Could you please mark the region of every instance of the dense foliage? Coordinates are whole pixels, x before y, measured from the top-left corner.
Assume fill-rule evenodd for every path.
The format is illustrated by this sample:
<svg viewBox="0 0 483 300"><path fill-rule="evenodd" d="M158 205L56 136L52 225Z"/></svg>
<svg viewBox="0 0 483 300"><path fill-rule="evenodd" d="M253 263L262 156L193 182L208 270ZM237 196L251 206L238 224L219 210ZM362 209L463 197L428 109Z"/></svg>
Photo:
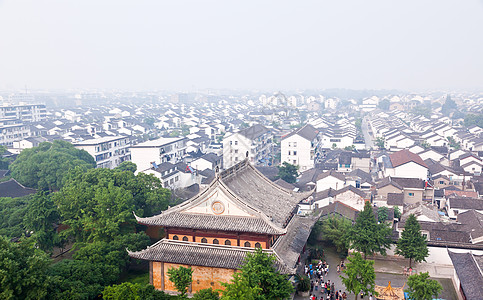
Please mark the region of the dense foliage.
<svg viewBox="0 0 483 300"><path fill-rule="evenodd" d="M176 290L180 293L180 297L185 298L188 291L187 288L192 282L192 277L193 271L190 267L186 268L181 266L178 268L170 268L167 273L168 273L169 280L175 285Z"/></svg>
<svg viewBox="0 0 483 300"><path fill-rule="evenodd" d="M396 254L402 255L406 258L409 258L409 266L410 268L413 260L417 262L425 261L425 259L429 254L426 239L422 234L420 225L416 218L414 214L411 214L406 221L401 237L398 241L396 249Z"/></svg>
<svg viewBox="0 0 483 300"><path fill-rule="evenodd" d="M368 255L374 255L375 253L386 254L386 250L391 246L391 228L385 223L377 223L371 204L368 200L365 204L363 211L360 212L353 227L351 227L349 235L349 240L352 248L364 254L364 259Z"/></svg>
<svg viewBox="0 0 483 300"><path fill-rule="evenodd" d="M196 292L191 299L196 300L220 300L219 293L211 288L207 288L209 289L203 289Z"/></svg>
<svg viewBox="0 0 483 300"><path fill-rule="evenodd" d="M63 185L64 178L70 169L76 167L81 168L83 171L96 166L94 159L86 151L77 149L71 144L64 141L57 140L52 143L46 142L42 143L37 147L23 150L9 167L11 171L11 176L25 186L45 190L59 190Z"/></svg>
<svg viewBox="0 0 483 300"><path fill-rule="evenodd" d="M439 293L443 289L441 285L435 280L429 279L429 275L427 271L426 273L421 273L414 275L409 276L407 283L408 287L407 291L409 295L409 299L431 300L437 298Z"/></svg>
<svg viewBox="0 0 483 300"><path fill-rule="evenodd" d="M355 299L357 300L358 293L362 292L367 295L370 294L375 294L375 279L376 277L374 267L374 261L368 260L363 259L360 253L354 251L354 254L348 257L349 263L347 263L346 268L342 271L346 276L340 276L345 287L347 291L355 294Z"/></svg>
<svg viewBox="0 0 483 300"><path fill-rule="evenodd" d="M109 241L119 235L134 231L135 221L132 211L141 216L148 216L156 214L167 208L169 196L169 190L162 188L161 182L152 175L140 174L136 176L131 172L105 169L93 169L86 171L80 168L76 168L67 175L65 185L62 190L54 194L53 198L63 219L63 224L70 226L61 233L65 236L73 236L76 241L88 242L93 241Z"/></svg>
<svg viewBox="0 0 483 300"><path fill-rule="evenodd" d="M348 234L352 225L351 221L343 217L334 215L328 218L323 221L321 229L323 240L327 241L333 244L336 248L337 252L341 253L346 254L348 250L350 245L349 241Z"/></svg>
<svg viewBox="0 0 483 300"><path fill-rule="evenodd" d="M464 118L464 125L469 128L473 127L474 126L478 126L481 128L483 128L483 114L467 114Z"/></svg>
<svg viewBox="0 0 483 300"><path fill-rule="evenodd" d="M226 289L223 293L222 299L259 299L276 300L287 299L293 291L293 287L285 275L281 274L274 266L276 258L263 252L261 248L257 248L256 252L247 254L244 264L239 273L235 273L233 279L230 284L225 284Z"/></svg>
<svg viewBox="0 0 483 300"><path fill-rule="evenodd" d="M27 209L31 196L27 196L25 197L16 198L12 198L6 197L0 198L0 236L5 236L9 238L19 237L23 235L25 232L23 221L27 212Z"/></svg>
<svg viewBox="0 0 483 300"><path fill-rule="evenodd" d="M48 278L45 273L49 263L48 256L43 252L33 247L32 243L27 242L17 243L10 242L7 238L0 236L0 299L41 299L45 297L47 293L47 288L49 284Z"/></svg>
<svg viewBox="0 0 483 300"><path fill-rule="evenodd" d="M278 175L277 177L289 183L295 183L298 173L298 166L293 165L286 162L283 162L282 166L278 166Z"/></svg>
<svg viewBox="0 0 483 300"><path fill-rule="evenodd" d="M108 300L162 300L174 298L162 292L157 290L151 285L135 284L128 282L117 285L107 286L102 293L103 299Z"/></svg>

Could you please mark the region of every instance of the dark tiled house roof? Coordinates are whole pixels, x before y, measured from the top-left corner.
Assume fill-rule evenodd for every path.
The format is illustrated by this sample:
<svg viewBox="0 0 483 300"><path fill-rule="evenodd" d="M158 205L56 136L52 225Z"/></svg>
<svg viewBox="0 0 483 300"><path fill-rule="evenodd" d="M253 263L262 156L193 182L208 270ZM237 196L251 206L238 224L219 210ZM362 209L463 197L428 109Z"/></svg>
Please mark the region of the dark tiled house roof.
<svg viewBox="0 0 483 300"><path fill-rule="evenodd" d="M36 193L36 189L27 188L25 187L19 183L14 179L10 179L10 180L0 183L0 197L10 197L12 198L21 197Z"/></svg>
<svg viewBox="0 0 483 300"><path fill-rule="evenodd" d="M460 281L461 287L464 293L467 300L478 300L482 299L483 291L483 275L481 271L483 267L483 259L481 255L476 255L472 253L460 253L452 252L448 250L448 253L451 259L457 275Z"/></svg>
<svg viewBox="0 0 483 300"><path fill-rule="evenodd" d="M390 160L394 168L407 163L412 162L416 163L422 166L427 168L427 166L424 161L423 161L419 155L413 153L406 149L399 151L389 155Z"/></svg>

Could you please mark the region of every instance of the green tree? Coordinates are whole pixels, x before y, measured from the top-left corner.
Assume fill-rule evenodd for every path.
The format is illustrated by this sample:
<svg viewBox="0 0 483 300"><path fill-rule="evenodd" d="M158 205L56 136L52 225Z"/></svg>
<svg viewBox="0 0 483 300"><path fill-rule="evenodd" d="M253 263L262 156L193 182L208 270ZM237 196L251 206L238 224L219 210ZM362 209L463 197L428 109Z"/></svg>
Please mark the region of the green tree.
<svg viewBox="0 0 483 300"><path fill-rule="evenodd" d="M359 214L354 225L349 232L349 240L352 248L364 254L364 259L366 259L367 255L373 255L376 253L386 254L386 250L391 246L391 228L385 223L377 223L371 204L368 200L365 204L364 209Z"/></svg>
<svg viewBox="0 0 483 300"><path fill-rule="evenodd" d="M432 148L431 147L431 144L430 144L425 140L421 142L421 147L422 147L427 150L428 149Z"/></svg>
<svg viewBox="0 0 483 300"><path fill-rule="evenodd" d="M25 229L30 232L33 232L33 237L35 240L38 247L45 251L51 251L55 245L60 245L61 240L54 228L52 224L59 224L60 216L54 203L50 195L44 191L40 191L35 195L33 196L28 205L26 214L24 219Z"/></svg>
<svg viewBox="0 0 483 300"><path fill-rule="evenodd" d="M298 166L290 164L286 162L283 162L282 166L278 166L278 173L277 177L280 178L289 183L295 183L298 173Z"/></svg>
<svg viewBox="0 0 483 300"><path fill-rule="evenodd" d="M23 221L27 212L28 204L32 196L30 195L23 197L16 198L12 198L6 197L0 198L0 234L9 238L20 237L25 233Z"/></svg>
<svg viewBox="0 0 483 300"><path fill-rule="evenodd" d="M0 170L4 170L8 169L9 164L11 163L12 159L5 157L4 158L4 154L7 150L6 146L0 145Z"/></svg>
<svg viewBox="0 0 483 300"><path fill-rule="evenodd" d="M121 171L128 171L134 173L137 169L137 168L136 164L130 161L124 161L118 167L114 168Z"/></svg>
<svg viewBox="0 0 483 300"><path fill-rule="evenodd" d="M23 150L9 167L11 171L11 176L23 185L34 188L45 190L57 190L62 187L64 178L70 169L77 167L85 171L96 166L94 159L86 151L77 149L71 144L64 141L57 140L52 143L46 142L42 143L37 147Z"/></svg>
<svg viewBox="0 0 483 300"><path fill-rule="evenodd" d="M219 293L211 288L207 288L209 289L203 289L198 291L193 295L192 299L195 300L219 300L220 298Z"/></svg>
<svg viewBox="0 0 483 300"><path fill-rule="evenodd" d="M163 292L157 290L151 285L145 285L137 283L124 282L124 283L116 285L105 287L102 293L103 299L110 300L161 300L170 299L171 297Z"/></svg>
<svg viewBox="0 0 483 300"><path fill-rule="evenodd" d="M254 253L247 253L247 254L244 264L241 268L240 273L236 273L235 275L239 274L242 277L234 276L234 281L226 286L228 291L223 293L222 299L237 299L233 296L242 294L250 298L254 293L254 299L259 299L276 300L287 299L293 291L293 288L285 275L279 273L276 269L274 265L276 258L263 252L262 248L257 248ZM225 298L225 296L229 296L230 294L232 298ZM236 291L233 289L241 289Z"/></svg>
<svg viewBox="0 0 483 300"><path fill-rule="evenodd" d="M385 138L383 137L379 137L377 138L376 139L376 143L375 143L378 148L381 149L385 149Z"/></svg>
<svg viewBox="0 0 483 300"><path fill-rule="evenodd" d="M331 147L333 150L337 149L337 144L335 143L333 143Z"/></svg>
<svg viewBox="0 0 483 300"><path fill-rule="evenodd" d="M401 213L400 208L399 210L399 206L394 206L394 217L398 219L400 218L402 214Z"/></svg>
<svg viewBox="0 0 483 300"><path fill-rule="evenodd" d="M381 206L383 207L379 207L377 211L378 213L378 221L379 223L383 223L387 221L388 215L388 211L387 207Z"/></svg>
<svg viewBox="0 0 483 300"><path fill-rule="evenodd" d="M450 95L448 94L446 98L445 102L442 107L441 110L442 113L447 116L452 112L457 109L457 105L454 100L452 100Z"/></svg>
<svg viewBox="0 0 483 300"><path fill-rule="evenodd" d="M222 295L221 300L237 300L241 299L248 300L265 299L260 297L261 288L258 286L252 286L247 279L243 277L241 273L235 273L232 280L228 283L220 283L226 288L221 291Z"/></svg>
<svg viewBox="0 0 483 300"><path fill-rule="evenodd" d="M34 248L31 242L25 240L19 243L10 242L7 238L0 236L0 299L44 299L47 295L47 288L49 284L49 279L46 275L46 269L49 265L50 261L46 254L40 250Z"/></svg>
<svg viewBox="0 0 483 300"><path fill-rule="evenodd" d="M464 125L469 128L473 126L478 126L481 128L483 128L483 114L467 114L464 118Z"/></svg>
<svg viewBox="0 0 483 300"><path fill-rule="evenodd" d="M449 140L449 146L452 148L456 150L460 149L461 146L459 142L456 142L456 141L453 137L449 136L450 137L447 137L448 142Z"/></svg>
<svg viewBox="0 0 483 300"><path fill-rule="evenodd" d="M148 117L144 119L144 123L147 125L152 127L156 121L156 119L151 117Z"/></svg>
<svg viewBox="0 0 483 300"><path fill-rule="evenodd" d="M185 268L181 266L178 268L170 268L168 271L168 276L170 281L174 284L176 289L180 294L180 298L185 298L187 293L187 289L192 282L192 277L193 271L191 267Z"/></svg>
<svg viewBox="0 0 483 300"><path fill-rule="evenodd" d="M159 213L167 207L170 196L169 190L162 188L161 182L154 176L141 173L136 176L132 173L118 170L100 169L91 169L86 172L79 167L70 172L66 178L64 187L58 192L53 194L52 198L57 206L63 220L63 224L68 225L67 229L62 232L62 236L73 236L77 242L98 241L109 241L119 235L134 231L136 222L132 212L135 211L138 216L149 216Z"/></svg>
<svg viewBox="0 0 483 300"><path fill-rule="evenodd" d="M439 292L443 289L441 285L435 280L429 279L429 275L427 271L426 273L421 273L409 276L407 283L408 287L407 291L409 295L409 299L427 300L431 300L438 297Z"/></svg>
<svg viewBox="0 0 483 300"><path fill-rule="evenodd" d="M341 253L346 255L348 251L350 245L348 235L352 226L352 222L349 220L343 217L333 215L322 222L322 226L321 231L323 240L327 241L333 244L336 248L337 252Z"/></svg>
<svg viewBox="0 0 483 300"><path fill-rule="evenodd" d="M390 106L390 101L387 99L383 99L383 100L379 102L378 106L381 110L385 110L385 111L389 110Z"/></svg>
<svg viewBox="0 0 483 300"><path fill-rule="evenodd" d="M403 231L400 238L397 243L396 250L396 254L401 255L409 259L409 267L413 266L412 265L412 260L418 262L425 261L425 258L429 255L428 250L426 239L422 234L420 225L416 218L414 214L411 214L406 221Z"/></svg>
<svg viewBox="0 0 483 300"><path fill-rule="evenodd" d="M355 252L350 256L348 257L349 263L347 263L346 268L342 271L347 277L341 275L342 282L346 288L346 290L355 294L355 299L357 300L358 293L362 292L367 295L368 294L372 294L377 295L375 289L375 278L374 261L368 260L363 259L360 253Z"/></svg>
<svg viewBox="0 0 483 300"><path fill-rule="evenodd" d="M109 265L101 264L96 264L79 260L65 259L55 264L51 265L47 271L48 275L51 279L49 286L49 298L54 299L93 299L102 292L104 286L112 284L117 280L117 274L114 274L115 268Z"/></svg>

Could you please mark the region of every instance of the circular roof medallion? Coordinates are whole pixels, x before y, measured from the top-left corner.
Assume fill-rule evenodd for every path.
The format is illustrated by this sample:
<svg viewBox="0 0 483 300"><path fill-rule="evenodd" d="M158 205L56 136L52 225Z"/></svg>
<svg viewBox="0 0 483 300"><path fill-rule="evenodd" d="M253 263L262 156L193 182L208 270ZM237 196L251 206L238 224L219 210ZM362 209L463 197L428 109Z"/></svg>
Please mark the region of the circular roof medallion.
<svg viewBox="0 0 483 300"><path fill-rule="evenodd" d="M211 208L213 212L213 213L218 215L223 213L225 209L225 207L223 203L219 201L215 201L211 203Z"/></svg>

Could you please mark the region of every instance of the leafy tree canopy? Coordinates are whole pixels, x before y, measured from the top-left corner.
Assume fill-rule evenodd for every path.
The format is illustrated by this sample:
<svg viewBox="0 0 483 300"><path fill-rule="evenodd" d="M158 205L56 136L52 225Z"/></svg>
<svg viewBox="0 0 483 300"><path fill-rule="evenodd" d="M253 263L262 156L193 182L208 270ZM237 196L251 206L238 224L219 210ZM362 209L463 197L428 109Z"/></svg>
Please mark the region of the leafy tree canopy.
<svg viewBox="0 0 483 300"><path fill-rule="evenodd" d="M136 176L132 173L118 170L100 169L91 169L86 172L80 168L76 168L67 175L64 186L61 191L53 194L53 199L58 208L64 224L69 226L62 235L75 237L76 241L108 241L121 234L128 232L132 232L136 223L132 212L135 211L138 216L151 216L167 208L170 192L162 187L161 181L152 175L140 174Z"/></svg>
<svg viewBox="0 0 483 300"><path fill-rule="evenodd" d="M441 285L435 280L429 279L429 275L427 271L426 273L421 273L414 275L409 276L407 283L408 287L407 291L410 299L431 300L438 297L439 292L443 289Z"/></svg>
<svg viewBox="0 0 483 300"><path fill-rule="evenodd" d="M188 287L192 282L192 277L193 271L190 267L186 268L181 266L178 268L170 268L168 271L168 276L170 281L174 283L176 290L180 293L180 297L185 298L187 293L187 289Z"/></svg>
<svg viewBox="0 0 483 300"><path fill-rule="evenodd" d="M387 99L382 99L384 100L380 101L378 107L383 110L389 110L390 106L390 101Z"/></svg>
<svg viewBox="0 0 483 300"><path fill-rule="evenodd" d="M396 249L396 254L402 255L406 258L409 258L409 266L411 267L412 260L418 262L425 261L425 258L429 255L428 250L426 239L422 234L420 225L416 218L414 214L411 214L406 221L401 237L398 241Z"/></svg>
<svg viewBox="0 0 483 300"><path fill-rule="evenodd" d="M374 261L368 260L363 259L360 253L354 251L353 255L348 257L349 263L347 263L346 268L342 271L347 277L342 275L340 276L344 285L348 291L355 294L355 299L357 300L358 293L362 292L367 295L368 294L376 294L375 289L375 278Z"/></svg>
<svg viewBox="0 0 483 300"><path fill-rule="evenodd" d="M117 167L116 168L117 170L124 171L128 171L134 173L136 171L137 167L138 166L134 163L130 161L124 161Z"/></svg>
<svg viewBox="0 0 483 300"><path fill-rule="evenodd" d="M26 197L12 198L6 197L0 198L0 234L9 238L20 237L25 233L23 221L27 212L27 207L30 200L32 196L24 196Z"/></svg>
<svg viewBox="0 0 483 300"><path fill-rule="evenodd" d="M151 285L145 285L137 283L124 282L123 284L109 286L104 289L102 293L103 299L110 300L164 300L174 298L162 292L157 290Z"/></svg>
<svg viewBox="0 0 483 300"><path fill-rule="evenodd" d="M283 162L282 166L278 166L278 176L276 177L280 178L289 183L295 183L298 173L298 166L293 165L286 162Z"/></svg>
<svg viewBox="0 0 483 300"><path fill-rule="evenodd" d="M372 255L376 253L386 254L386 250L391 246L391 228L385 223L377 223L371 204L368 200L364 205L364 210L359 213L355 225L351 229L349 235L349 239L352 248L364 254L364 259L368 255Z"/></svg>
<svg viewBox="0 0 483 300"><path fill-rule="evenodd" d="M45 271L51 261L44 252L33 247L32 243L25 241L18 243L10 242L7 238L0 236L0 299L44 299L47 294L47 288L49 284Z"/></svg>
<svg viewBox="0 0 483 300"><path fill-rule="evenodd" d="M464 125L467 127L478 126L481 128L483 128L483 114L467 114L464 118Z"/></svg>
<svg viewBox="0 0 483 300"><path fill-rule="evenodd" d="M86 151L77 149L70 143L58 140L52 143L46 142L42 143L37 147L23 150L9 167L11 171L11 176L23 185L34 188L45 190L59 190L63 185L64 178L70 169L77 167L85 171L96 166L95 161Z"/></svg>
<svg viewBox="0 0 483 300"><path fill-rule="evenodd" d="M454 100L452 100L450 95L448 94L446 98L445 102L442 107L441 110L442 113L447 116L448 115L453 111L457 109L457 105Z"/></svg>
<svg viewBox="0 0 483 300"><path fill-rule="evenodd" d="M343 217L335 216L335 215L326 219L322 222L322 226L321 230L323 239L332 243L336 248L337 252L347 254L350 245L348 237L348 234L352 225L351 221Z"/></svg>
<svg viewBox="0 0 483 300"><path fill-rule="evenodd" d="M241 298L235 298L242 296L246 299L275 300L287 299L293 291L293 288L285 275L279 273L274 266L275 257L264 253L261 248L257 248L256 252L247 254L244 264L239 273L235 273L233 280L230 284L225 284L226 288L221 299L243 299Z"/></svg>
<svg viewBox="0 0 483 300"><path fill-rule="evenodd" d="M192 298L194 300L218 300L220 299L219 294L218 292L213 290L212 288L207 288L209 289L203 289L196 292Z"/></svg>
<svg viewBox="0 0 483 300"><path fill-rule="evenodd" d="M39 191L36 195L33 196L28 205L27 212L23 221L28 232L32 232L37 246L44 251L52 250L53 246L62 244L60 238L54 229L53 224L59 224L60 216L54 203L52 200L50 195L43 191Z"/></svg>
<svg viewBox="0 0 483 300"><path fill-rule="evenodd" d="M385 149L385 138L383 137L379 137L376 139L376 143L375 143L378 148L381 149Z"/></svg>

